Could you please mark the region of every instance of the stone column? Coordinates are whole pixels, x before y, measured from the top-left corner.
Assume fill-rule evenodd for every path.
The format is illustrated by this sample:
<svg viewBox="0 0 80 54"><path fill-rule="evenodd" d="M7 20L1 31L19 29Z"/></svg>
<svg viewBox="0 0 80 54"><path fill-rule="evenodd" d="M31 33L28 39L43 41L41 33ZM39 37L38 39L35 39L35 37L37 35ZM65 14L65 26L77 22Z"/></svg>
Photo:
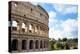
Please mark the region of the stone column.
<svg viewBox="0 0 80 54"><path fill-rule="evenodd" d="M22 21L19 21L19 33L21 33L22 29Z"/></svg>
<svg viewBox="0 0 80 54"><path fill-rule="evenodd" d="M33 27L33 34L35 34L35 25L33 24L32 23Z"/></svg>
<svg viewBox="0 0 80 54"><path fill-rule="evenodd" d="M22 40L18 39L18 51L21 52L22 48Z"/></svg>
<svg viewBox="0 0 80 54"><path fill-rule="evenodd" d="M34 25L36 32L35 32L38 36L39 34L39 26L36 24L34 24Z"/></svg>
<svg viewBox="0 0 80 54"><path fill-rule="evenodd" d="M38 47L40 51L40 39L39 41L39 46Z"/></svg>
<svg viewBox="0 0 80 54"><path fill-rule="evenodd" d="M27 34L29 34L29 21L25 24L27 24Z"/></svg>
<svg viewBox="0 0 80 54"><path fill-rule="evenodd" d="M39 35L39 26L37 26L37 35Z"/></svg>
<svg viewBox="0 0 80 54"><path fill-rule="evenodd" d="M44 40L42 40L42 48L44 51Z"/></svg>
<svg viewBox="0 0 80 54"><path fill-rule="evenodd" d="M33 49L35 52L35 38L33 41Z"/></svg>
<svg viewBox="0 0 80 54"><path fill-rule="evenodd" d="M47 37L47 31L45 29L45 37Z"/></svg>
<svg viewBox="0 0 80 54"><path fill-rule="evenodd" d="M38 35L40 35L40 26L38 26Z"/></svg>
<svg viewBox="0 0 80 54"><path fill-rule="evenodd" d="M36 34L35 29L36 31L36 25L35 24L33 25L34 29L34 34Z"/></svg>
<svg viewBox="0 0 80 54"><path fill-rule="evenodd" d="M46 40L46 47L48 51L49 46L49 42L50 41Z"/></svg>
<svg viewBox="0 0 80 54"><path fill-rule="evenodd" d="M20 23L18 21L17 27L18 25L17 29L18 33L20 29Z"/></svg>
<svg viewBox="0 0 80 54"><path fill-rule="evenodd" d="M41 32L41 36L43 36L43 31L41 27L40 32Z"/></svg>
<svg viewBox="0 0 80 54"><path fill-rule="evenodd" d="M27 39L27 51L29 51L29 41L31 40Z"/></svg>
<svg viewBox="0 0 80 54"><path fill-rule="evenodd" d="M41 42L40 44L41 39L39 39L39 50L41 51L42 48L40 48L41 44Z"/></svg>
<svg viewBox="0 0 80 54"><path fill-rule="evenodd" d="M26 49L25 51L27 51L27 39L25 39L26 41L26 45L25 43Z"/></svg>
<svg viewBox="0 0 80 54"><path fill-rule="evenodd" d="M42 27L42 36L44 36L44 31Z"/></svg>

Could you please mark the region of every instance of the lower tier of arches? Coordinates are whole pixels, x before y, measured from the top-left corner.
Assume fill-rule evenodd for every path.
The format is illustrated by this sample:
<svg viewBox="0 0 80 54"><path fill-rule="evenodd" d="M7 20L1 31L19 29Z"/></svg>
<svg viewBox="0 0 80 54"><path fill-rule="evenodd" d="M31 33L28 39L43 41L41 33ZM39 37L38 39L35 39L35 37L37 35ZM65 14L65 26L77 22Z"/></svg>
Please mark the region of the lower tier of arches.
<svg viewBox="0 0 80 54"><path fill-rule="evenodd" d="M48 50L48 39L44 39L34 38L24 38L26 39L22 38L11 38L11 52L27 52L31 51L29 52L33 51L31 52L36 51L44 51Z"/></svg>

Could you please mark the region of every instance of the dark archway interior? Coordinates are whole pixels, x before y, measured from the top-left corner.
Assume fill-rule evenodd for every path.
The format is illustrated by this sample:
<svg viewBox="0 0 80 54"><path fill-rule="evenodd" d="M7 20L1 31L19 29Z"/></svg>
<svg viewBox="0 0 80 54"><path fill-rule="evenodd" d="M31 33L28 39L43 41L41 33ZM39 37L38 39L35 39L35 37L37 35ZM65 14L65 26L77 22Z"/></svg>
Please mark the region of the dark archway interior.
<svg viewBox="0 0 80 54"><path fill-rule="evenodd" d="M26 40L22 40L22 50L26 50L26 44L27 46L26 41Z"/></svg>
<svg viewBox="0 0 80 54"><path fill-rule="evenodd" d="M29 48L29 49L33 49L34 44L32 39L31 41L30 39Z"/></svg>
<svg viewBox="0 0 80 54"><path fill-rule="evenodd" d="M39 43L39 41L37 39L35 43L35 48L38 49Z"/></svg>
<svg viewBox="0 0 80 54"><path fill-rule="evenodd" d="M42 48L42 39L40 42L40 48Z"/></svg>
<svg viewBox="0 0 80 54"><path fill-rule="evenodd" d="M46 46L46 42L44 40L44 49Z"/></svg>
<svg viewBox="0 0 80 54"><path fill-rule="evenodd" d="M13 49L11 50L17 50L18 46L18 40L16 39L15 38L12 42L11 48Z"/></svg>

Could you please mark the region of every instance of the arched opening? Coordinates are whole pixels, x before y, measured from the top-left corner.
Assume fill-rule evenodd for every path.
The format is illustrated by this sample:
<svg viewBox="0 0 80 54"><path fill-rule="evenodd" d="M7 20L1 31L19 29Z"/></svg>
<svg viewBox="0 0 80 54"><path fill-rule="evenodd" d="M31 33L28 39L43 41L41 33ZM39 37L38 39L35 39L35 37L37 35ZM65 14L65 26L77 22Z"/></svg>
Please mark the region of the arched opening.
<svg viewBox="0 0 80 54"><path fill-rule="evenodd" d="M42 48L42 39L40 42L40 48Z"/></svg>
<svg viewBox="0 0 80 54"><path fill-rule="evenodd" d="M35 33L38 33L38 26L35 26Z"/></svg>
<svg viewBox="0 0 80 54"><path fill-rule="evenodd" d="M26 27L25 23L22 23L22 32L25 32Z"/></svg>
<svg viewBox="0 0 80 54"><path fill-rule="evenodd" d="M32 24L29 24L29 32L32 33L33 33L33 31L34 29Z"/></svg>
<svg viewBox="0 0 80 54"><path fill-rule="evenodd" d="M12 23L12 30L17 31L18 23L18 21L13 20Z"/></svg>
<svg viewBox="0 0 80 54"><path fill-rule="evenodd" d="M42 28L40 26L40 35L42 35Z"/></svg>
<svg viewBox="0 0 80 54"><path fill-rule="evenodd" d="M26 50L26 40L22 40L22 50Z"/></svg>
<svg viewBox="0 0 80 54"><path fill-rule="evenodd" d="M19 40L15 39L11 41L13 42L12 43L11 46L12 50L17 50L18 48L18 41Z"/></svg>
<svg viewBox="0 0 80 54"><path fill-rule="evenodd" d="M37 39L35 43L35 48L38 49L38 48L39 44L38 46L39 43Z"/></svg>
<svg viewBox="0 0 80 54"><path fill-rule="evenodd" d="M29 45L29 49L33 49L34 44L32 39L31 41L30 39Z"/></svg>

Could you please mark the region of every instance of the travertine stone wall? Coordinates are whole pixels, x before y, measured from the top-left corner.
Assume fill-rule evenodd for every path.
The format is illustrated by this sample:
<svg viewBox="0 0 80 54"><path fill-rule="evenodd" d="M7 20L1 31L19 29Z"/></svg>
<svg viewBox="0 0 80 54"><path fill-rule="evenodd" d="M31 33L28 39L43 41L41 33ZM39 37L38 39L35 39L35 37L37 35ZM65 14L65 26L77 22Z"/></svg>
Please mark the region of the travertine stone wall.
<svg viewBox="0 0 80 54"><path fill-rule="evenodd" d="M11 37L12 45L16 46L14 47L12 47L12 53L13 52L20 52L35 51L43 51L48 50L48 34L49 30L48 25L48 21L49 17L47 12L39 5L33 6L35 5L33 5L29 2L21 2L17 1L19 2L15 1L11 1L11 21L10 22L16 21L17 25L18 26L14 27L14 30L12 25L11 27ZM27 46L22 45L23 42L22 41L23 40L27 41L25 42L24 43L26 43L26 45ZM25 28L22 28L22 23L26 24L25 25ZM28 29L30 28L30 24L32 29L33 30ZM40 48L40 45L42 44L42 48ZM22 47L25 48L26 47L26 49L24 49L26 50L22 49ZM13 42L13 40L15 40L16 38L16 41ZM40 42L41 40L42 42L41 44ZM31 39L32 41L30 44ZM16 50L13 50L14 49L16 48ZM38 48L35 47L39 46L38 47ZM32 47L32 49L29 48ZM37 40L38 42L36 42ZM16 44L13 44L14 43Z"/></svg>

